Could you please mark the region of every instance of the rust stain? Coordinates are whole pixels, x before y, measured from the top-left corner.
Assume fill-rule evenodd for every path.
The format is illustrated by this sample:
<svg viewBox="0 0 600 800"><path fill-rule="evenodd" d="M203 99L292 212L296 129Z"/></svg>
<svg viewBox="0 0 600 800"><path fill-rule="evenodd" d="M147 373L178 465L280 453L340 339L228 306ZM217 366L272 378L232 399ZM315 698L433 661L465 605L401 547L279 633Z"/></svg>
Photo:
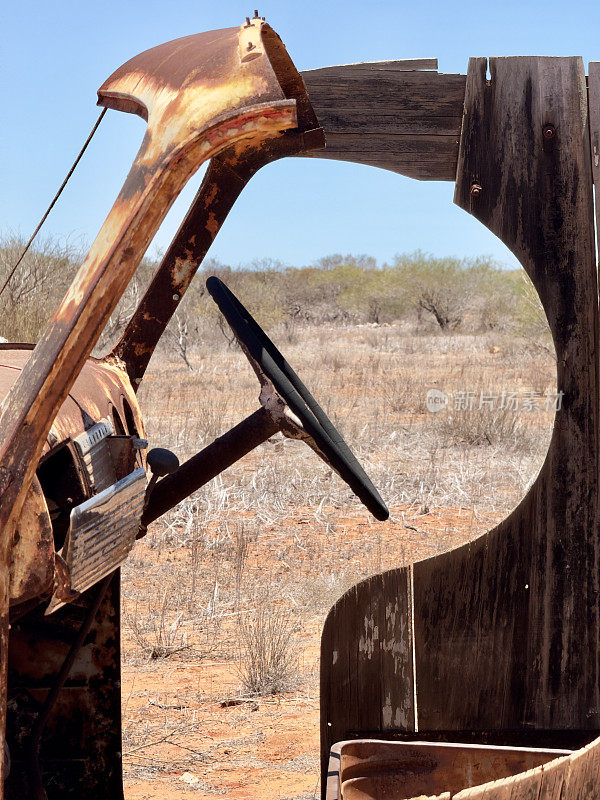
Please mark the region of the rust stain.
<svg viewBox="0 0 600 800"><path fill-rule="evenodd" d="M51 522L46 502L40 485L36 478L32 483L20 516L11 553L10 572L10 604L17 604L41 595L52 586L54 571L54 547Z"/></svg>
<svg viewBox="0 0 600 800"><path fill-rule="evenodd" d="M289 87L290 68L267 24L255 19L251 25L187 37L138 55L114 73L99 90L99 104L142 116L149 123L140 150L121 191L56 314L33 350L4 350L4 366L0 366L0 474L5 476L0 514L0 642L0 733L5 730L9 600L23 605L55 590L58 598L86 605L85 595L75 598L66 591L69 576L55 551L49 511L35 475L40 456L128 405L138 434L145 432L135 392L156 341L144 326L150 325L162 332L235 198L255 171L269 161L303 149L303 135L283 136L286 131L304 132L317 127L297 72L293 92ZM158 286L163 304L143 301L133 322L137 333L101 363L89 355L161 222L186 182L206 159L215 159L215 172L227 185L227 192L219 191L219 180L210 183L198 206L204 215L200 224L182 238L180 250L161 272ZM89 732L104 713L105 699L118 697L118 589L104 605L92 638L77 658L76 669L86 683L75 706L60 700L54 718L68 728L79 749L105 748L87 778L98 788L105 775L119 776L118 738L102 730L90 739ZM31 675L38 665L29 663L34 652L41 672L55 676L65 655L65 646L52 638L71 612L68 604L45 626L37 618L30 634L13 637L11 674ZM29 707L17 722L25 731L32 715ZM106 720L114 725L119 709L109 705ZM79 779L62 775L54 787ZM47 632L47 641L41 641L37 625ZM3 784L4 762L0 757L0 788ZM93 797L82 783L76 789ZM89 688L100 677L99 689ZM112 784L106 795L118 791Z"/></svg>

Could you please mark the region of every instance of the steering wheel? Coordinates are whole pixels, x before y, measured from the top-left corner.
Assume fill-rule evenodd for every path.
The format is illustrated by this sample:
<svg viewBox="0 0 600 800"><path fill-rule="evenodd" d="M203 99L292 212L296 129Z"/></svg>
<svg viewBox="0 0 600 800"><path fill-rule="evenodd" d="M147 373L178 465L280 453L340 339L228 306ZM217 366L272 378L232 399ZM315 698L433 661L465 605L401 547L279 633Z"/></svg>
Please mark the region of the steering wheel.
<svg viewBox="0 0 600 800"><path fill-rule="evenodd" d="M389 516L389 511L369 478L340 434L304 384L270 339L247 310L226 285L217 276L211 276L206 282L207 289L230 326L237 340L257 375L262 387L260 398L261 404L276 418L280 428L287 437L303 439L346 482L367 508L378 520L385 521Z"/></svg>

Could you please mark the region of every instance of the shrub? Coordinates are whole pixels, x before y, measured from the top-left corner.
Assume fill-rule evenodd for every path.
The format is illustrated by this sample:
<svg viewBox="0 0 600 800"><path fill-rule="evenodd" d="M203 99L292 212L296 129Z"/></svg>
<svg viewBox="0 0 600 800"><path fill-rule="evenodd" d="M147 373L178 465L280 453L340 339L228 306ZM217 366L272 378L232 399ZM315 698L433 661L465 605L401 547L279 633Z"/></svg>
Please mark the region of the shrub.
<svg viewBox="0 0 600 800"><path fill-rule="evenodd" d="M233 339L215 304L205 290L205 277L210 274L221 276L266 330L281 326L294 338L295 325L357 322L382 323L425 316L445 331L468 325L473 329L512 329L550 350L545 316L535 290L521 270L503 270L488 259L437 258L418 252L396 256L391 264L378 265L371 256L334 254L323 258L311 266L289 267L269 258L256 261L235 270L210 258L190 287L160 347L173 350L190 368L190 355L214 330L218 341L222 332L233 346ZM12 340L36 341L71 282L82 257L73 245L49 239L34 243L8 285L1 300L5 315L0 335ZM145 257L101 335L96 352L106 352L120 336L158 266L158 260ZM8 274L26 244L21 237L8 234L0 237L0 280Z"/></svg>
<svg viewBox="0 0 600 800"><path fill-rule="evenodd" d="M484 260L461 260L453 258L433 258L418 251L410 255L396 256L395 266L403 275L403 282L408 296L420 314L424 311L432 315L442 330L451 330L461 325L467 313L473 310L477 297L486 296L489 292L490 275L501 272L491 262Z"/></svg>
<svg viewBox="0 0 600 800"><path fill-rule="evenodd" d="M261 608L251 615L240 615L239 622L240 648L239 652L238 669L243 688L249 694L262 696L278 694L292 689L298 684L298 648L296 640L296 624L290 613L284 610L269 611Z"/></svg>
<svg viewBox="0 0 600 800"><path fill-rule="evenodd" d="M0 335L11 341L36 342L67 289L77 269L80 259L78 248L71 242L47 237L29 249L3 291L0 301L3 311L3 317ZM5 234L0 239L0 286L4 282L24 250L26 242L19 234Z"/></svg>

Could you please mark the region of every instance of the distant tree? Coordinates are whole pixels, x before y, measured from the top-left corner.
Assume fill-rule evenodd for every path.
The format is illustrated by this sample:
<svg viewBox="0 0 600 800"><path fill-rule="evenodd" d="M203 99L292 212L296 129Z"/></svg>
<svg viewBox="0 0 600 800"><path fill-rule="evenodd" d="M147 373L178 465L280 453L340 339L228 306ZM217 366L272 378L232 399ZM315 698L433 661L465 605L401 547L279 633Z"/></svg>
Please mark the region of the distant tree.
<svg viewBox="0 0 600 800"><path fill-rule="evenodd" d="M65 293L79 265L81 258L80 248L71 240L62 240L51 237L38 240L31 246L6 286L0 298L0 307L3 311L0 326L0 335L11 341L21 341L36 342ZM7 233L0 235L0 286L4 283L25 248L26 241L20 234Z"/></svg>
<svg viewBox="0 0 600 800"><path fill-rule="evenodd" d="M194 327L185 311L177 310L166 331L166 341L170 349L181 358L190 371L193 371L193 367L189 359L189 352L192 341L192 335ZM195 331L197 333L197 325Z"/></svg>
<svg viewBox="0 0 600 800"><path fill-rule="evenodd" d="M394 264L397 269L404 273L406 290L412 302L417 309L431 314L442 330L452 330L461 325L467 313L474 311L476 300L480 295L485 284L490 282L490 276L499 271L494 263L485 259L473 259L437 258L418 252L412 254L396 256Z"/></svg>

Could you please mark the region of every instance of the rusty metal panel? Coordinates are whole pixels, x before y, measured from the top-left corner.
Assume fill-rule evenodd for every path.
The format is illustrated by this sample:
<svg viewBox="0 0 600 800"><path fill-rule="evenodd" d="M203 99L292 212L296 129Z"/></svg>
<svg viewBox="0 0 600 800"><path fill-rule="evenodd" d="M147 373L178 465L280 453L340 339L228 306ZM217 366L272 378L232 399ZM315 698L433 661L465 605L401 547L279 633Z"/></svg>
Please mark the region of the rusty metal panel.
<svg viewBox="0 0 600 800"><path fill-rule="evenodd" d="M125 561L135 541L143 508L146 484L146 471L140 468L88 500L72 509L70 527L66 543L64 556L70 571L70 588L74 591L82 592L113 571Z"/></svg>
<svg viewBox="0 0 600 800"><path fill-rule="evenodd" d="M48 800L122 800L120 684L119 577L116 573L71 671L44 732L40 759ZM11 754L11 773L4 786L5 800L23 800L32 796L28 781L30 769L27 759L31 728L93 601L97 589L92 589L48 618L41 607L12 625L8 658L8 712L7 739Z"/></svg>
<svg viewBox="0 0 600 800"><path fill-rule="evenodd" d="M0 417L0 705L0 733L5 728L5 676L9 670L11 698L10 740L14 746L15 768L6 787L7 797L28 797L26 761L21 747L40 703L60 671L62 644L74 640L70 619L82 597L45 620L36 611L8 634L9 552L41 453L94 427L126 401L131 407L139 435L143 435L141 416L119 356L109 356L100 363L88 357L158 227L186 182L202 163L227 152L234 170L245 150L260 153L273 139L289 142L289 149L274 147L258 165L308 142L310 107L300 79L276 34L257 16L242 27L193 36L153 49L130 61L110 78L99 91L100 104L141 114L148 122L147 133L123 188L62 303L34 349L22 348L0 378L3 405ZM67 685L58 702L42 748L49 797L121 797L118 689L118 583L115 579L111 606L105 606L95 626L96 636L75 667L76 672L91 657L97 667L83 685ZM81 519L72 525L66 554L79 589L94 581L125 557L132 529L136 534L143 498L145 472L140 469L125 503L120 489L103 498L102 493L80 507ZM95 491L108 480L104 464L94 464L94 445L87 437L81 449L88 459ZM32 685L27 680L38 665L46 669L50 684ZM284 132L302 130L298 141L285 140ZM81 558L73 556L79 538L87 551ZM67 735L79 745L70 752L64 750ZM4 764L0 757L0 796L3 792ZM118 527L108 519L110 515L123 515ZM104 648L98 639L103 631L109 639ZM48 649L43 649L41 631L47 633ZM9 666L6 661L9 642L12 648ZM107 502L104 517L99 503ZM249 164L247 178L255 167Z"/></svg>
<svg viewBox="0 0 600 800"><path fill-rule="evenodd" d="M473 796L502 800L530 797L524 794L510 794L510 787L525 785L535 770L536 787L542 779L543 765L567 762L571 751L544 748L510 747L474 744L413 741L401 742L359 739L339 742L331 748L325 800L351 800L359 797L363 800L403 800L429 797L434 800L450 800L451 796L457 798L470 797L470 787L481 787L482 793ZM492 787L509 788L508 792L495 794ZM484 783L488 788L484 794Z"/></svg>
<svg viewBox="0 0 600 800"><path fill-rule="evenodd" d="M54 575L54 542L51 522L46 502L38 478L33 481L18 522L15 540L11 553L10 574L10 604L15 605L38 596L42 593L51 589Z"/></svg>
<svg viewBox="0 0 600 800"><path fill-rule="evenodd" d="M237 144L218 154L212 159L199 191L144 296L113 352L123 361L136 391L159 340L231 208L250 178L265 165L280 158L324 147L325 139L307 94L305 85L279 37L271 28L256 17L244 25L240 33L238 58L241 64L259 67L262 56L267 56L262 68L270 65L264 76L270 81L274 71L283 97L296 103L296 127L283 136L264 139L243 148ZM187 48L190 40L186 38L164 46L165 61L161 63L160 80L168 82L172 79L174 65L183 57L179 47ZM116 99L104 97L104 86L100 91L101 101L115 107Z"/></svg>
<svg viewBox="0 0 600 800"><path fill-rule="evenodd" d="M70 438L74 438L96 423L104 419L111 419L111 408L120 409L124 398L131 408L138 427L138 432L143 436L143 425L136 397L122 363L116 357L100 361L90 358L84 365L71 390L55 416L44 447L44 452ZM22 371L30 357L33 346L0 344L0 402L4 399Z"/></svg>
<svg viewBox="0 0 600 800"><path fill-rule="evenodd" d="M96 493L100 492L115 483L116 478L115 471L108 439L114 432L113 425L109 418L105 418L74 439L74 443L84 465L87 477L91 484L91 489Z"/></svg>
<svg viewBox="0 0 600 800"><path fill-rule="evenodd" d="M5 536L9 540L43 444L59 406L64 401L153 236L182 187L202 163L238 141L242 147L256 145L297 125L296 100L287 100L267 57L260 56L240 65L238 50L240 28L200 35L143 53L115 73L100 90L102 104L146 108L149 128L128 177L106 221L65 298L5 399L0 424L0 457L2 461L0 521L5 528ZM252 23L258 40L269 27L259 20ZM9 541L2 541L6 551Z"/></svg>

